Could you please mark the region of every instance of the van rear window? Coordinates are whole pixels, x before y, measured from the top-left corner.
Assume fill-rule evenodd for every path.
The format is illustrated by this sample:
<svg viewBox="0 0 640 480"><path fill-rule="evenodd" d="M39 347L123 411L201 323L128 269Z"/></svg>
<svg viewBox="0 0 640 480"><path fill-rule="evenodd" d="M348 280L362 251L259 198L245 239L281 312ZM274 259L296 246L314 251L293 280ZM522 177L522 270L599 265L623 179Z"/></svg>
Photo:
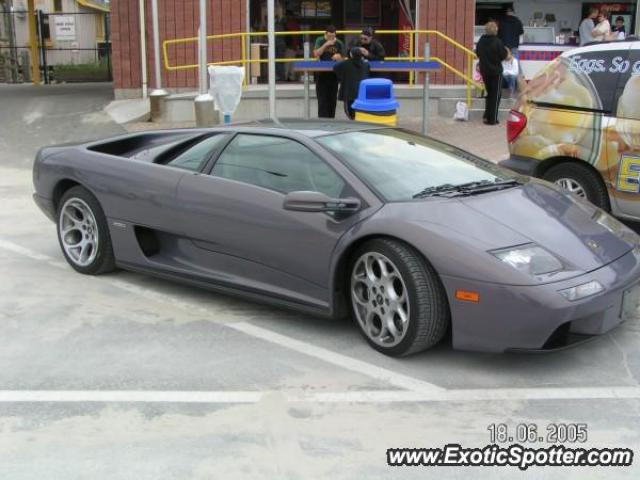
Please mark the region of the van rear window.
<svg viewBox="0 0 640 480"><path fill-rule="evenodd" d="M613 50L605 51L597 50L577 53L566 57L559 57L532 80L527 89L528 100L541 106L557 107L572 110L608 114L615 114L616 108L616 93L622 70L628 61L628 50Z"/></svg>

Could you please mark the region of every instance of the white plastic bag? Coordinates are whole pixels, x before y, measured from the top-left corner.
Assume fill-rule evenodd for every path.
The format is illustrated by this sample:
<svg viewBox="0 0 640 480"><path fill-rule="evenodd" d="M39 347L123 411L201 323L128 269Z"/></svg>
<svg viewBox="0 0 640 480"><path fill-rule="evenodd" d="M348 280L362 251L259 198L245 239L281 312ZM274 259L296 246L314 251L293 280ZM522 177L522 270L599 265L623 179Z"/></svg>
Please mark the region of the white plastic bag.
<svg viewBox="0 0 640 480"><path fill-rule="evenodd" d="M464 102L460 101L456 103L456 109L453 117L455 120L462 121L468 121L469 119L469 112L467 104Z"/></svg>
<svg viewBox="0 0 640 480"><path fill-rule="evenodd" d="M215 108L223 113L226 117L230 117L235 111L241 99L242 92L242 88L245 72L244 68L233 66L209 66L208 69L210 80L210 94L214 97Z"/></svg>

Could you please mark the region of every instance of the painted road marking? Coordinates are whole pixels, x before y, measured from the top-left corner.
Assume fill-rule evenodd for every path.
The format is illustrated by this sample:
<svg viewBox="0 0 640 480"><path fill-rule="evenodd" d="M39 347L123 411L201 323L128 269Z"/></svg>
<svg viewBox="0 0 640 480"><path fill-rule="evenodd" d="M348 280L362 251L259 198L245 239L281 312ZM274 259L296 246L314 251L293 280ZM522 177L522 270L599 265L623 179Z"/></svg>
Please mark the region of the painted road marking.
<svg viewBox="0 0 640 480"><path fill-rule="evenodd" d="M397 387L416 392L427 393L432 393L444 391L442 387L407 376L395 372L336 352L265 329L246 322L228 323L224 326L240 331L246 334L321 360L351 371L356 372Z"/></svg>
<svg viewBox="0 0 640 480"><path fill-rule="evenodd" d="M559 400L582 399L640 399L640 386L620 387L518 388L470 389L447 389L305 342L244 322L223 324L245 334L283 347L390 384L403 390L385 390L342 392L302 393L277 391L115 391L101 390L79 391L0 391L0 402L127 402L198 403L256 403L268 394L281 394L290 402L352 403L427 402L463 402L497 400ZM116 287L146 298L166 303L185 310L210 315L210 310L197 306L122 280L89 278L89 279L108 283ZM6 240L0 239L0 248L37 261L44 262L57 268L68 268L65 263Z"/></svg>
<svg viewBox="0 0 640 480"><path fill-rule="evenodd" d="M337 392L322 392L252 391L152 391L78 390L36 390L0 391L0 403L171 403L202 404L254 404L271 395L281 396L284 401L292 403L368 403L373 404L396 403L425 403L446 402L461 403L495 401L577 400L598 399L617 399L621 400L640 399L640 387L590 387L588 388L532 388L510 389L465 389L418 392L402 390L372 390Z"/></svg>

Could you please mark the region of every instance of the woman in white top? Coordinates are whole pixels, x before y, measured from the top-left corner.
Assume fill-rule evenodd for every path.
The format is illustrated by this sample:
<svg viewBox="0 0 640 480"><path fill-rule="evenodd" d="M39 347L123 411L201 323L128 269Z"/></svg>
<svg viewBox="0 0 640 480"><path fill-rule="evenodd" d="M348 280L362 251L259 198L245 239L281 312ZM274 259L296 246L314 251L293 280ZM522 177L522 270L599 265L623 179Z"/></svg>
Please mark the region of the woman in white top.
<svg viewBox="0 0 640 480"><path fill-rule="evenodd" d="M594 29L592 33L594 41L605 41L610 40L612 35L610 22L607 18L608 11L602 9L598 17L598 23Z"/></svg>
<svg viewBox="0 0 640 480"><path fill-rule="evenodd" d="M517 90L518 84L518 80L520 72L518 59L513 55L511 51L507 48L508 55L506 59L502 62L503 70L503 77L504 81L509 89L511 98L515 96Z"/></svg>

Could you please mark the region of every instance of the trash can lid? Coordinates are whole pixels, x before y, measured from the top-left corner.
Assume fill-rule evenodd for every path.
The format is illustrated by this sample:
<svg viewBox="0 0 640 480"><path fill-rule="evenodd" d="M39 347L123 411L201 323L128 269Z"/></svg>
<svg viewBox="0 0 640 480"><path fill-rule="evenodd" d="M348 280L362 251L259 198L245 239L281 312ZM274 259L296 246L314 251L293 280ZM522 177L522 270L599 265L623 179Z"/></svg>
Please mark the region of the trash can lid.
<svg viewBox="0 0 640 480"><path fill-rule="evenodd" d="M374 78L360 81L358 97L352 105L352 109L363 111L377 112L394 110L398 108L399 104L396 100L393 89L393 83L390 79Z"/></svg>

